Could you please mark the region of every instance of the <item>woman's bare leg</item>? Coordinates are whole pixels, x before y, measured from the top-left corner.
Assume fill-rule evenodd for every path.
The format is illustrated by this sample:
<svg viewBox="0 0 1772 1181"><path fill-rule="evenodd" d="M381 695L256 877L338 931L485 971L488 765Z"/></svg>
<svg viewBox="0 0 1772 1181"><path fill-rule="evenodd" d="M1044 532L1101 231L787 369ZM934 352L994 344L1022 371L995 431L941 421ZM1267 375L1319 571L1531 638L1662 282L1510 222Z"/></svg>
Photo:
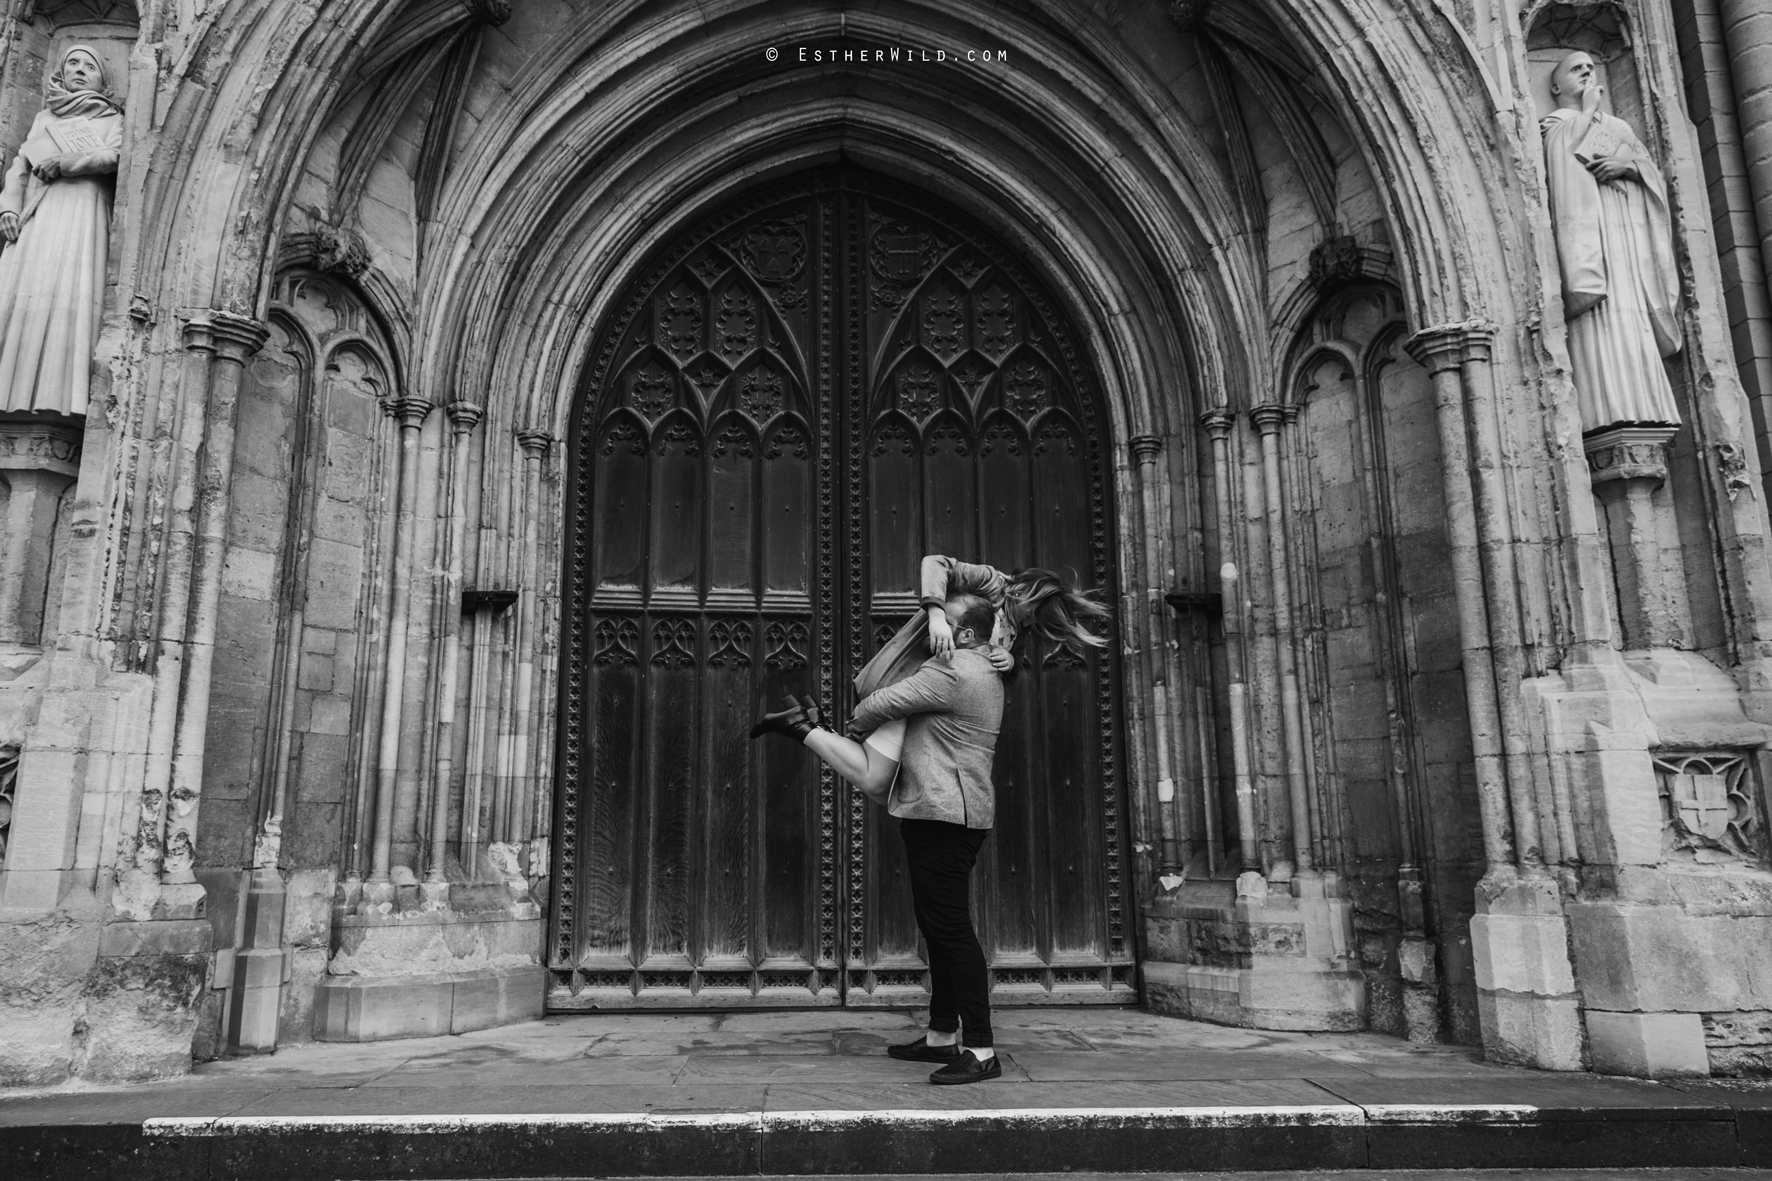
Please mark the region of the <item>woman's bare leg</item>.
<svg viewBox="0 0 1772 1181"><path fill-rule="evenodd" d="M874 748L828 730L816 729L806 738L805 745L842 778L869 794L880 794L889 787L899 765Z"/></svg>

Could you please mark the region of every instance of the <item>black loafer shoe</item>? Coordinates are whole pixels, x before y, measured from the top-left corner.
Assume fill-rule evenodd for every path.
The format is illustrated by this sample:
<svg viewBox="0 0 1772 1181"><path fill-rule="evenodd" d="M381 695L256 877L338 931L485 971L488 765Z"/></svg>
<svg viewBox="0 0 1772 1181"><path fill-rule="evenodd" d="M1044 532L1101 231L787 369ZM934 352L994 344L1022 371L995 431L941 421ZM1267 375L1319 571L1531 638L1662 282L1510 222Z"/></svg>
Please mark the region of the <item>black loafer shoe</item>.
<svg viewBox="0 0 1772 1181"><path fill-rule="evenodd" d="M959 1059L961 1052L959 1045L947 1046L929 1046L925 1037L921 1037L914 1042L889 1046L887 1052L890 1057L901 1060L951 1063Z"/></svg>
<svg viewBox="0 0 1772 1181"><path fill-rule="evenodd" d="M931 1074L929 1082L939 1085L951 1085L972 1083L1001 1077L1002 1071L999 1057L995 1055L982 1063L968 1049L957 1060Z"/></svg>

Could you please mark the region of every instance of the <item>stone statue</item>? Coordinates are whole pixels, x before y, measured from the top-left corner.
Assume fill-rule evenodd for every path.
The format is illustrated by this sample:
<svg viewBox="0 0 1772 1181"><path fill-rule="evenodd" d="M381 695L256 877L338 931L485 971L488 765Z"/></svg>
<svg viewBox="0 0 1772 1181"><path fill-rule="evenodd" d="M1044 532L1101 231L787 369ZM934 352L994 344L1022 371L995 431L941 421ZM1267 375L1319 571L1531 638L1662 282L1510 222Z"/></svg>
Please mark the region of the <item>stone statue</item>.
<svg viewBox="0 0 1772 1181"><path fill-rule="evenodd" d="M109 95L105 67L95 49L77 44L66 50L48 84L46 104L38 113L6 176L0 203L0 411L36 410L83 416L87 408L92 357L98 331L105 285L112 196L108 176L117 170L123 130L122 108Z"/></svg>
<svg viewBox="0 0 1772 1181"><path fill-rule="evenodd" d="M1547 176L1576 386L1584 434L1622 424L1679 424L1679 413L1661 359L1682 349L1682 333L1677 314L1680 294L1665 184L1647 149L1625 121L1599 109L1603 93L1591 55L1577 50L1562 58L1552 75L1551 88L1559 107L1542 120Z"/></svg>

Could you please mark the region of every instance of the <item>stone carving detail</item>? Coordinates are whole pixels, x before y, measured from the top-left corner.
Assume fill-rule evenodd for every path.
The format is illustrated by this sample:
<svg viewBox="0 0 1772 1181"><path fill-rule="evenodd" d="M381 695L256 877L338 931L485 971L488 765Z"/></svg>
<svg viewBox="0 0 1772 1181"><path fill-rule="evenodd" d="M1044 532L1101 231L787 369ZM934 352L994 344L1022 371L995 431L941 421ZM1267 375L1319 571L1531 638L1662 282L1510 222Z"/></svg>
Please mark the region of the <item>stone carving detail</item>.
<svg viewBox="0 0 1772 1181"><path fill-rule="evenodd" d="M1548 188L1568 326L1570 352L1583 431L1588 433L1618 424L1678 424L1679 414L1661 358L1677 354L1684 345L1678 315L1680 288L1665 181L1649 152L1627 122L1601 109L1603 94L1593 58L1585 51L1567 53L1552 73L1551 90L1559 107L1542 118Z"/></svg>
<svg viewBox="0 0 1772 1181"><path fill-rule="evenodd" d="M1747 468L1746 456L1743 448L1736 443L1725 442L1714 445L1718 459L1719 472L1723 476L1728 497L1733 502L1741 492L1751 487L1751 482L1746 474Z"/></svg>
<svg viewBox="0 0 1772 1181"><path fill-rule="evenodd" d="M618 420L607 429L601 449L603 455L611 455L624 443L633 454L645 454L647 449L643 436L639 428L632 421Z"/></svg>
<svg viewBox="0 0 1772 1181"><path fill-rule="evenodd" d="M5 868L16 796L17 777L19 761L19 750L11 748L0 750L0 871Z"/></svg>
<svg viewBox="0 0 1772 1181"><path fill-rule="evenodd" d="M1000 448L1013 456L1020 456L1023 452L1020 437L1008 424L1000 420L995 421L984 431L981 443L980 455L990 456Z"/></svg>
<svg viewBox="0 0 1772 1181"><path fill-rule="evenodd" d="M597 623L594 634L595 649L592 662L600 666L633 666L638 664L639 628L633 620L602 619Z"/></svg>
<svg viewBox="0 0 1772 1181"><path fill-rule="evenodd" d="M314 254L316 268L325 272L341 274L354 279L366 272L371 260L369 249L361 235L352 230L322 225L314 232Z"/></svg>
<svg viewBox="0 0 1772 1181"><path fill-rule="evenodd" d="M1319 244L1310 252L1308 282L1320 293L1326 293L1360 278L1363 270L1363 253L1356 239L1349 235L1334 235Z"/></svg>
<svg viewBox="0 0 1772 1181"><path fill-rule="evenodd" d="M809 645L810 634L806 624L796 621L777 621L770 622L765 632L765 641L768 649L765 663L768 667L782 669L794 669L806 667L807 662L806 650Z"/></svg>
<svg viewBox="0 0 1772 1181"><path fill-rule="evenodd" d="M901 287L913 285L922 279L933 266L938 250L936 236L929 231L901 222L884 222L876 227L870 243L869 258L876 275L885 282Z"/></svg>
<svg viewBox="0 0 1772 1181"><path fill-rule="evenodd" d="M1763 860L1766 851L1765 828L1760 816L1750 757L1741 751L1717 752L1663 752L1653 755L1663 813L1663 849L1668 856L1705 863Z"/></svg>
<svg viewBox="0 0 1772 1181"><path fill-rule="evenodd" d="M693 427L679 420L674 422L658 436L656 450L659 455L668 454L674 446L681 446L690 457L700 456L700 440Z"/></svg>
<svg viewBox="0 0 1772 1181"><path fill-rule="evenodd" d="M933 455L940 453L944 448L950 449L952 454L965 457L971 453L964 430L953 421L943 421L928 434L928 454Z"/></svg>
<svg viewBox="0 0 1772 1181"><path fill-rule="evenodd" d="M75 45L65 50L48 83L46 100L7 171L0 202L0 390L0 411L48 411L73 415L85 415L90 391L90 372L105 287L111 210L109 175L116 173L123 140L123 109L110 95L105 65L91 46Z"/></svg>

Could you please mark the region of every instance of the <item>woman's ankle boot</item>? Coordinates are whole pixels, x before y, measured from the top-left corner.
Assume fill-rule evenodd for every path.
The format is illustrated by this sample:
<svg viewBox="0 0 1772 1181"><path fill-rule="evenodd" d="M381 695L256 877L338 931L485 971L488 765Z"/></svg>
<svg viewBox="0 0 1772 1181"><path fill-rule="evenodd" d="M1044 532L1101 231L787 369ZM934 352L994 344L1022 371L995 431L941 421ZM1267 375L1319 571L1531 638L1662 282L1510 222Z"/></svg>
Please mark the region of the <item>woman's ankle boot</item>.
<svg viewBox="0 0 1772 1181"><path fill-rule="evenodd" d="M768 733L775 733L802 743L817 726L816 705L811 713L800 703L789 696L786 709L771 713L765 713L751 728L750 737L754 740Z"/></svg>

